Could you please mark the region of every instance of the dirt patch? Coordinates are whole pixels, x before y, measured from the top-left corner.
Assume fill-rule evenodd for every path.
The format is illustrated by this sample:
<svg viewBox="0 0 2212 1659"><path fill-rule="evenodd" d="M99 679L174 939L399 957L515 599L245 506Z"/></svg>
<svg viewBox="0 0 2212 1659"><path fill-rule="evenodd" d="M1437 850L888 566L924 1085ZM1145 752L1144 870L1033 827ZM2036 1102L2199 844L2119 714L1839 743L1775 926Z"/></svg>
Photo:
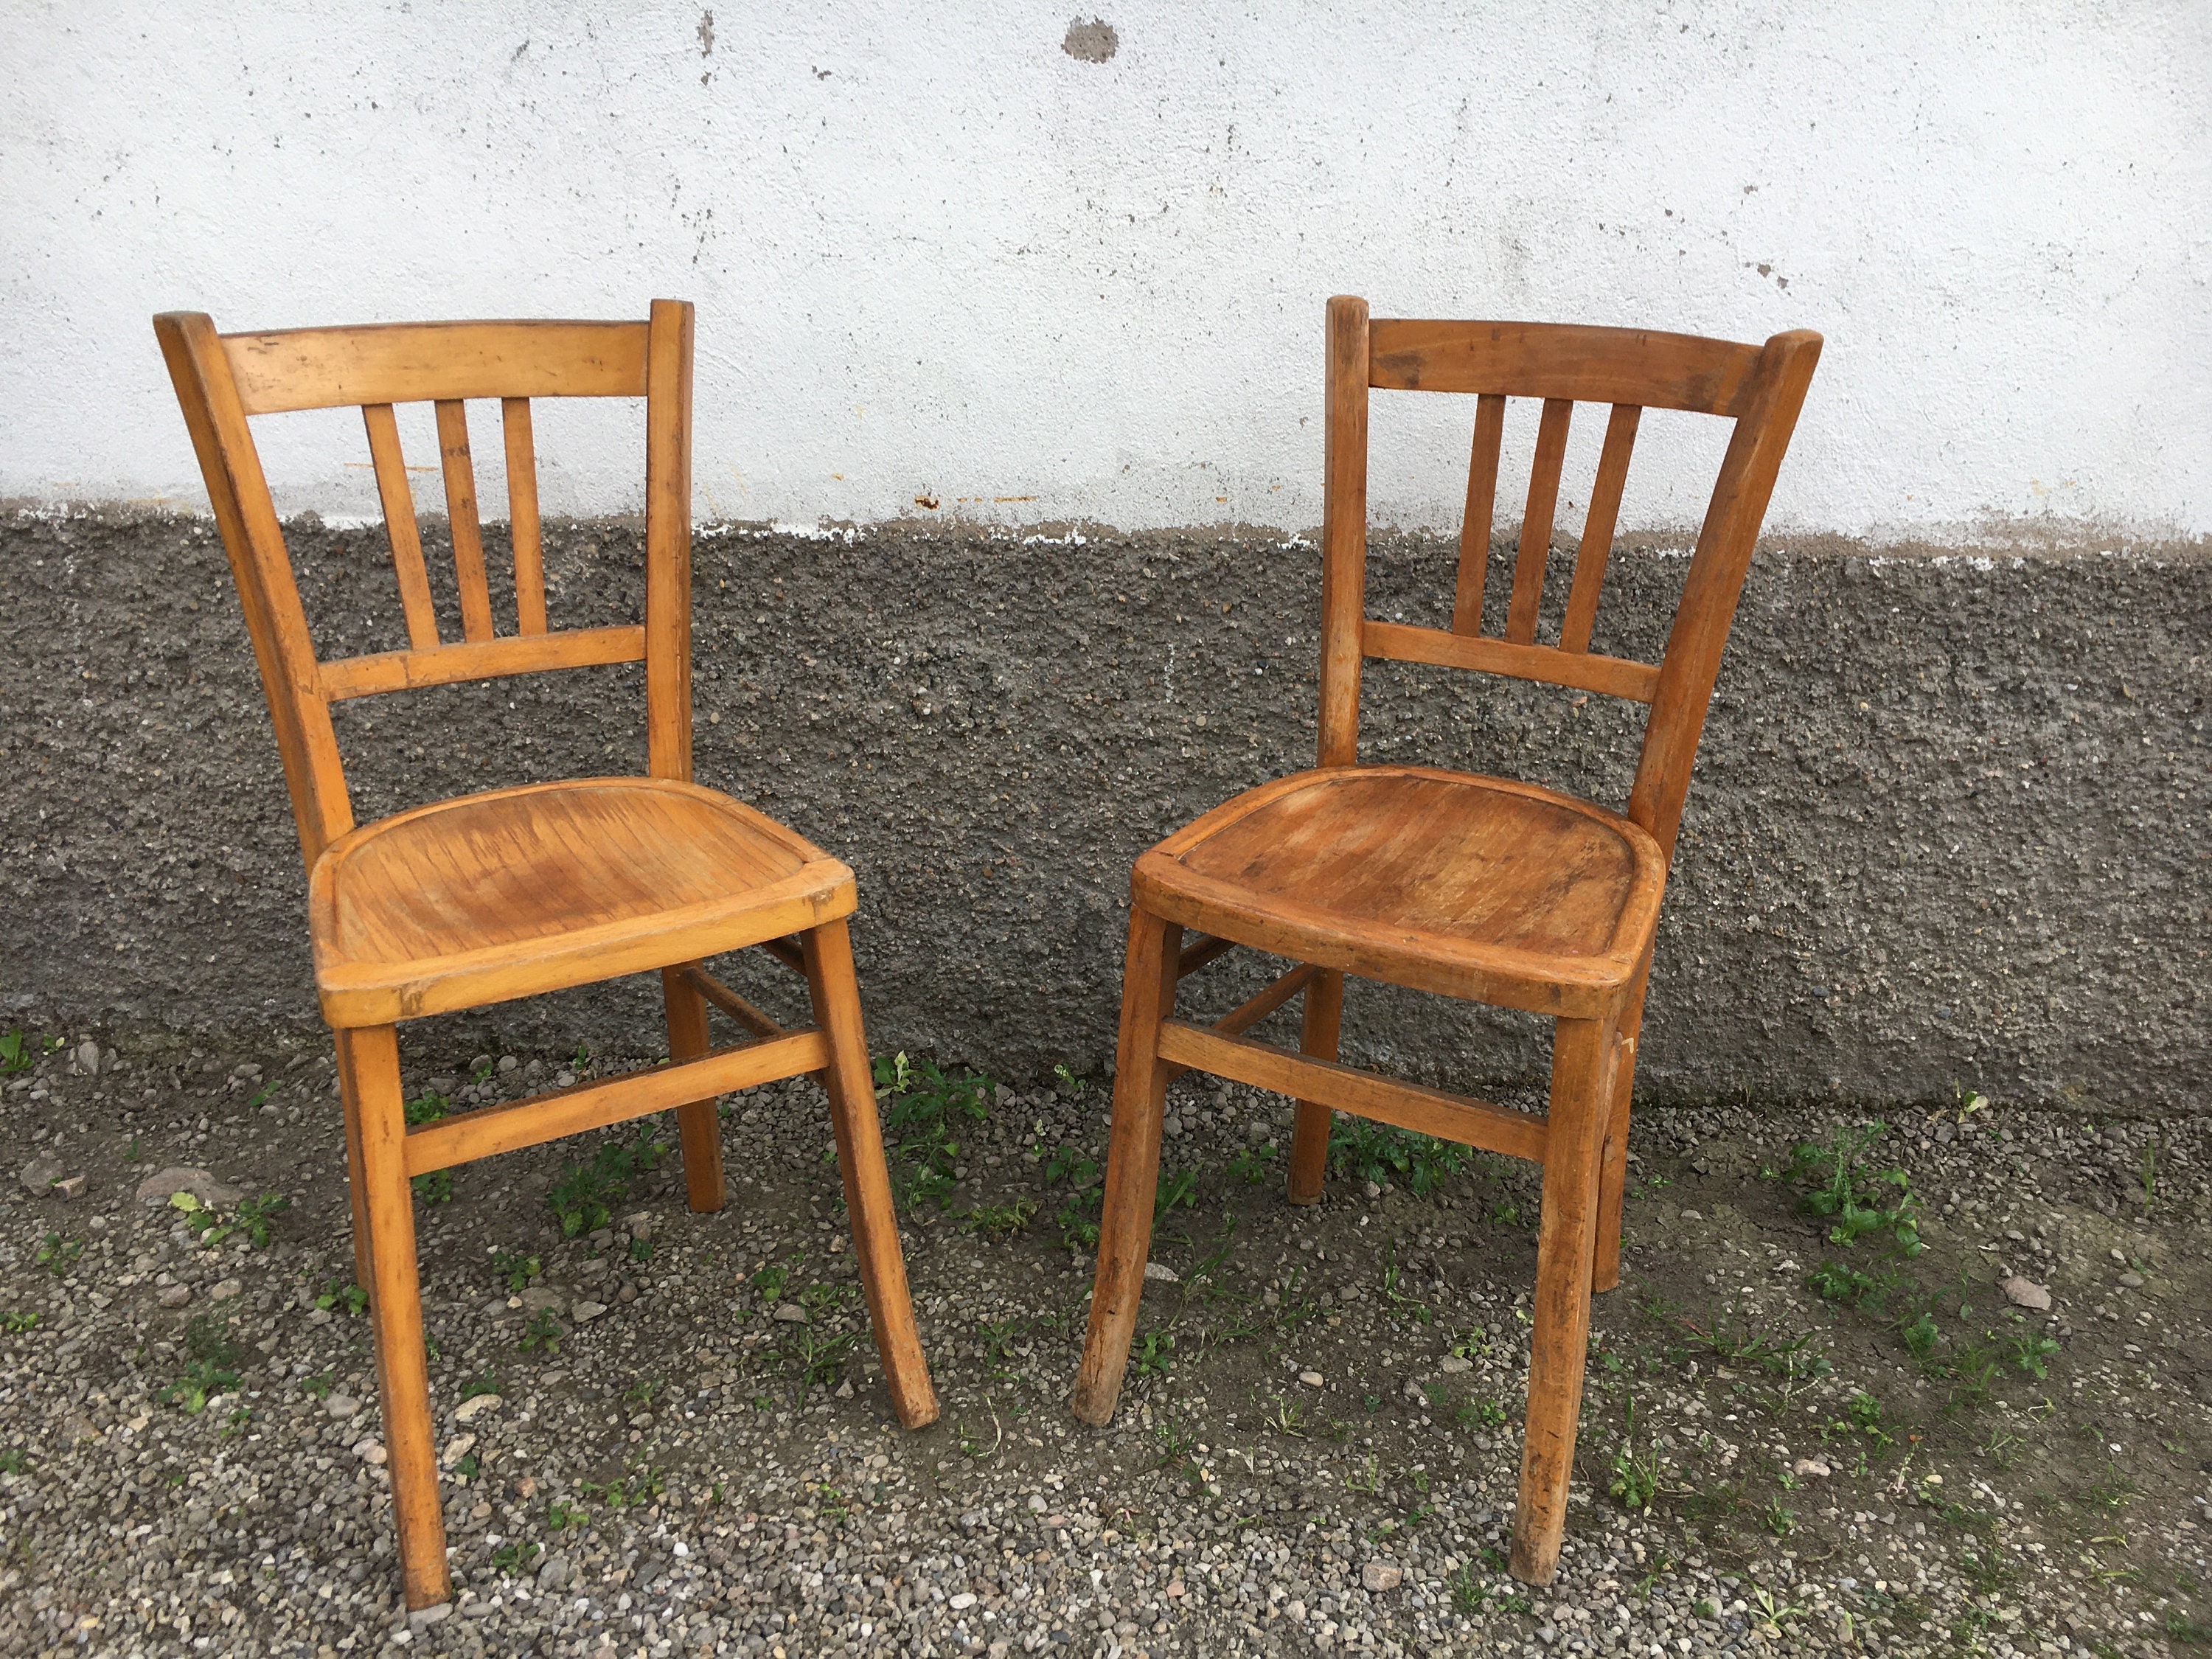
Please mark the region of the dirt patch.
<svg viewBox="0 0 2212 1659"><path fill-rule="evenodd" d="M2183 1653L2206 1633L2211 1207L2206 1128L1960 1108L1905 1119L1841 1158L1793 1154L1861 1124L1819 1107L1646 1111L1636 1125L1624 1284L1599 1302L1562 1578L1534 1594L1502 1572L1517 1462L1537 1194L1533 1170L1374 1134L1347 1137L1323 1206L1292 1211L1279 1198L1285 1102L1188 1079L1172 1095L1158 1236L1130 1383L1112 1429L1085 1430L1064 1409L1082 1329L1105 1104L1102 1085L945 1091L917 1070L886 1093L921 1331L945 1407L939 1427L898 1433L875 1374L841 1227L821 1097L803 1080L726 1102L732 1197L720 1215L690 1215L674 1170L633 1128L463 1169L420 1206L434 1395L459 1604L407 1638L422 1652L878 1653L1598 1652ZM0 1640L12 1650L366 1652L400 1628L366 1321L353 1310L340 1144L326 1054L278 1028L246 1049L149 1035L85 1054L80 1031L32 1032L0 1133L10 1185L0 1205L0 1500L7 1526ZM591 1054L445 1052L410 1044L410 1093L462 1111L601 1062ZM136 1198L148 1173L197 1167L245 1195L211 1214ZM39 1182L86 1176L76 1197L27 1192L14 1174L36 1163ZM2003 1279L2047 1289L2048 1313L2015 1308Z"/></svg>

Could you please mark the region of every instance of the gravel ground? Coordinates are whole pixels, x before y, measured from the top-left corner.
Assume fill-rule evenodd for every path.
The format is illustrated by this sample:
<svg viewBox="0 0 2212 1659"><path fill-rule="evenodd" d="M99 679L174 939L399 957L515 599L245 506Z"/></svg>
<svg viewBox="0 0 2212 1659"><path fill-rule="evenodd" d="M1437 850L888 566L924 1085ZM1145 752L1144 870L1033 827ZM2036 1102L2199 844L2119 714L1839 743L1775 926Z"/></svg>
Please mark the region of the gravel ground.
<svg viewBox="0 0 2212 1659"><path fill-rule="evenodd" d="M428 1621L399 1611L367 1319L353 1309L341 1141L328 1056L274 1031L258 1051L210 1051L161 1031L26 1033L36 1064L0 1085L8 1193L0 1201L0 1649L23 1653L823 1654L1634 1653L2164 1654L2197 1650L2210 1618L2207 1132L2201 1121L2107 1122L1955 1104L1898 1121L1866 1152L1868 1175L1902 1167L1927 1248L1908 1260L1888 1223L1838 1247L1789 1171L1790 1148L1855 1120L1789 1104L1650 1113L1638 1121L1624 1285L1600 1301L1566 1551L1557 1584L1530 1593L1502 1572L1517 1463L1536 1192L1534 1170L1481 1157L1451 1168L1383 1141L1311 1212L1279 1200L1285 1102L1190 1079L1173 1096L1157 1268L1121 1413L1101 1433L1066 1413L1089 1281L1082 1236L1104 1130L1104 1086L982 1090L988 1118L902 1127L910 1275L945 1415L920 1435L896 1430L861 1324L818 1091L805 1079L727 1101L732 1201L719 1216L690 1215L673 1162L638 1157L634 1130L468 1167L419 1207L456 1601ZM588 1055L430 1055L410 1087L466 1106L542 1085Z"/></svg>

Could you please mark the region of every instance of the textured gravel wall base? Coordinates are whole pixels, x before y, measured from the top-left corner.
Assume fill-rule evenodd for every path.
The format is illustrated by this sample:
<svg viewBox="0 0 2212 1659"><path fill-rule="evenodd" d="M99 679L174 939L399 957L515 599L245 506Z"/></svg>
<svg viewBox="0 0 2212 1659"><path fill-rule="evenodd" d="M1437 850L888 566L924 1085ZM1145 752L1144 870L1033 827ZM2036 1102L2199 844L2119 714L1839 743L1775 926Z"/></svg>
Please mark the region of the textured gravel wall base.
<svg viewBox="0 0 2212 1659"><path fill-rule="evenodd" d="M1997 1098L2111 1110L2185 1110L2207 1103L2212 823L2212 553L2203 546L1973 557L1793 539L1762 552L1750 578L1703 747L1656 958L1638 1091L1654 1102L1818 1094L1894 1106L1978 1088ZM1239 788L1311 763L1318 557L1306 542L1229 532L1036 538L908 526L820 537L714 526L696 543L698 775L763 806L854 866L863 900L856 933L873 1047L933 1049L1012 1074L1099 1067L1111 1053L1129 860L1144 845ZM204 520L113 513L0 521L10 600L0 619L0 994L12 1018L195 1029L315 1023L302 922L304 883L268 722L219 542ZM638 676L617 668L363 700L338 711L361 818L445 793L643 764ZM1529 775L1603 800L1624 799L1641 711L1599 699L1431 669L1370 667L1366 754ZM1542 1077L1541 1030L1517 1018L1363 987L1351 999L1350 1046L1416 1075L1510 1091ZM387 647L403 637L381 532L290 526L323 654ZM432 1024L424 1052L574 1041L632 1054L650 1047L658 1000L638 982ZM630 615L641 588L635 526L586 521L548 528L556 625ZM1654 658L1685 562L1678 547L1626 545L1613 557L1598 647ZM1370 580L1376 614L1441 622L1449 605L1450 550L1427 538L1378 538ZM743 968L734 976L795 1014L789 981ZM1225 1006L1240 982L1224 963L1194 998Z"/></svg>

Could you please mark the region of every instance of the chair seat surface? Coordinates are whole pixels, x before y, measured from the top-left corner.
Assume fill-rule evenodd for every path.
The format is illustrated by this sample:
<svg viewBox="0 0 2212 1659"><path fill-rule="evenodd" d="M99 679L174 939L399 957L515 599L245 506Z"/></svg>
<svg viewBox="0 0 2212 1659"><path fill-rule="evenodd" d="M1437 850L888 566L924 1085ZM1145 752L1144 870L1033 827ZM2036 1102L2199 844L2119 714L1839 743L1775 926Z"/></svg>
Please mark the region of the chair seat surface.
<svg viewBox="0 0 2212 1659"><path fill-rule="evenodd" d="M1666 866L1656 842L1632 822L1587 802L1515 781L1423 768L1373 766L1307 771L1247 791L1197 820L1139 859L1135 882L1147 906L1180 922L1321 964L1450 994L1491 996L1510 991L1509 1005L1561 1011L1627 984L1650 942Z"/></svg>
<svg viewBox="0 0 2212 1659"><path fill-rule="evenodd" d="M310 929L324 1012L333 1024L357 1025L468 1006L693 959L851 914L854 884L850 869L759 812L711 789L660 779L613 778L569 781L455 798L363 825L331 843L310 876Z"/></svg>

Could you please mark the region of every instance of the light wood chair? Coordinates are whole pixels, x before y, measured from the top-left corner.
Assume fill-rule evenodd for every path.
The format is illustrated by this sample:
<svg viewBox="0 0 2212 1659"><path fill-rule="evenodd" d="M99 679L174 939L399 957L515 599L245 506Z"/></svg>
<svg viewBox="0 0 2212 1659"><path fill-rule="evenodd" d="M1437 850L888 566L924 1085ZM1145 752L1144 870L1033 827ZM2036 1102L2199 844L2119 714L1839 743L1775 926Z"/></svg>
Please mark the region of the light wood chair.
<svg viewBox="0 0 2212 1659"><path fill-rule="evenodd" d="M1556 1572L1583 1383L1590 1293L1616 1285L1631 1080L1655 924L1700 730L1755 538L1820 349L1818 334L1784 332L1760 346L1638 331L1498 323L1373 320L1361 299L1329 301L1319 767L1246 792L1169 837L1135 863L1102 1234L1089 1333L1071 1404L1079 1419L1103 1425L1115 1409L1145 1280L1166 1085L1193 1068L1296 1097L1290 1201L1319 1199L1334 1109L1540 1163L1544 1174L1526 1433L1510 1571L1540 1585ZM1357 742L1362 662L1368 657L1484 671L1630 699L1650 708L1626 816L1528 783L1419 767L1358 764ZM1369 619L1364 604L1369 398L1371 387L1479 394L1452 624L1449 630ZM1650 406L1721 416L1735 423L1661 664L1592 653L1592 626L1640 410ZM1346 974L1555 1017L1549 1111L1540 1118L1335 1064ZM1482 635L1482 601L1505 403L1510 396L1544 400L1504 638ZM1539 611L1571 413L1577 400L1613 405L1557 642L1538 640ZM1240 945L1298 964L1210 1029L1172 1018L1178 979ZM1241 1035L1303 993L1302 1054Z"/></svg>
<svg viewBox="0 0 2212 1659"><path fill-rule="evenodd" d="M823 1075L866 1297L892 1402L909 1428L932 1422L938 1408L914 1323L880 1134L846 920L856 907L852 871L758 811L692 782L690 520L694 313L688 303L658 301L647 321L450 323L219 335L205 314L167 313L154 319L225 542L272 716L308 877L308 923L320 1008L337 1034L359 1282L369 1292L405 1599L411 1608L443 1601L449 1590L425 1367L410 1177L674 1108L690 1208L714 1212L725 1201L716 1097L799 1073ZM334 736L331 704L349 697L559 668L641 661L645 665L648 776L584 779L461 796L356 827ZM404 1118L398 1022L658 969L673 1063L408 1128ZM408 649L318 661L247 418L253 415L361 405L404 611ZM550 397L644 398L647 566L643 624L549 631L529 400ZM392 405L434 404L465 639L441 640ZM495 635L464 401L500 398L510 495L518 632ZM817 1025L788 1032L702 970L702 959L757 945L805 978ZM750 1041L709 1048L709 1003L748 1030Z"/></svg>

